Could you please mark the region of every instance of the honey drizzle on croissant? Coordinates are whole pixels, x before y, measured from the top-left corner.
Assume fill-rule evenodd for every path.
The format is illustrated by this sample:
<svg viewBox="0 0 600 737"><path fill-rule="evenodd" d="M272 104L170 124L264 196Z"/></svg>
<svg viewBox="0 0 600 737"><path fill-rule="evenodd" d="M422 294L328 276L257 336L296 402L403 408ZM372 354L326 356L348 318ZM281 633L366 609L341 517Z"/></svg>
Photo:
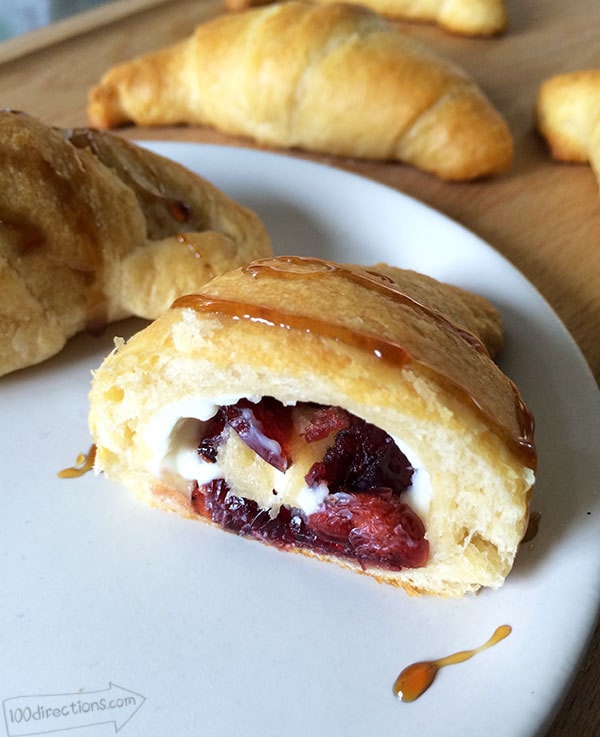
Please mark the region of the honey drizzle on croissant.
<svg viewBox="0 0 600 737"><path fill-rule="evenodd" d="M482 406L476 397L460 382L412 355L398 342L323 319L286 311L265 305L199 294L182 296L173 303L172 308L190 308L198 312L211 313L287 330L297 330L339 341L371 354L375 358L392 364L400 368L410 362L418 364L435 374L447 389L468 402L487 425L491 426L527 467L536 469L536 454L533 436L534 420L514 383L505 377L514 398L514 409L518 430L515 434ZM453 332L473 350L488 355L485 346L473 333L457 325L437 310L424 305L403 292L385 275L373 270L365 270L312 258L286 257L277 261L259 261L243 266L243 271L255 277L263 271L269 271L281 278L317 278L332 272L348 280L379 292L392 299L429 316L444 328ZM294 265L305 264L318 267L312 271L299 271L277 267L275 263Z"/></svg>
<svg viewBox="0 0 600 737"><path fill-rule="evenodd" d="M97 333L109 323L131 315L154 320L180 295L200 289L209 279L271 252L269 238L258 216L226 195L202 177L177 163L119 137L84 128L63 129L50 126L28 114L0 109L1 202L0 213L0 376L45 360L59 352L70 337L84 330Z"/></svg>
<svg viewBox="0 0 600 737"><path fill-rule="evenodd" d="M312 257L287 256L276 261L269 259L259 260L245 266L242 270L255 276L264 270L272 271L287 278L296 275L303 278L320 277L327 273L333 272L352 282L377 291L385 296L400 302L435 319L453 331L479 352L488 354L487 349L481 340L475 334L452 321L440 311L430 307L426 307L420 302L404 293L390 277L375 270L365 269L359 269L348 264L339 264ZM306 265L317 267L312 271L294 271L294 265ZM283 263L292 268L279 268L277 263Z"/></svg>
<svg viewBox="0 0 600 737"><path fill-rule="evenodd" d="M104 267L104 257L99 235L94 227L96 216L91 204L78 194L84 175L78 180L63 175L57 167L40 156L27 155L23 152L3 143L0 147L0 157L5 168L20 171L54 189L61 201L68 204L69 215L72 219L81 250L73 249L66 262L75 275L85 299L85 327L92 334L100 333L108 321L108 301L100 276ZM60 260L53 251L50 238L36 222L36 215L27 213L23 202L19 203L18 195L11 197L18 205L0 205L0 241L12 245L3 254L12 269L18 273L40 268L39 256L45 259L54 266ZM15 120L27 118L26 114L14 111L6 110L2 113ZM20 203L24 212L19 212L16 208ZM83 250L85 257L80 256Z"/></svg>

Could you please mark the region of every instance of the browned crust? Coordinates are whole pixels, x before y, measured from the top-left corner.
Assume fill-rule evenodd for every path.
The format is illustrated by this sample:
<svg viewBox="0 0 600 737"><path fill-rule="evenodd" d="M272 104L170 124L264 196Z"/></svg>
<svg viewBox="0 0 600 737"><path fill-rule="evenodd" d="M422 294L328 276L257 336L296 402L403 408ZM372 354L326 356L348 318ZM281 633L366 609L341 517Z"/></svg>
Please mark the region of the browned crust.
<svg viewBox="0 0 600 737"><path fill-rule="evenodd" d="M343 4L319 5L291 2L220 16L199 26L193 35L174 46L127 61L109 70L89 94L88 115L94 125L111 126L129 122L144 125L198 124L211 126L229 134L248 137L267 146L303 149L344 156L402 161L448 180L467 180L504 172L512 165L513 141L509 127L472 78L461 69L410 36L401 34L382 17L363 7Z"/></svg>
<svg viewBox="0 0 600 737"><path fill-rule="evenodd" d="M387 267L377 278L371 269L295 257L276 257L223 275L171 310L108 357L95 375L91 398L90 427L98 446L97 469L134 490L145 501L195 519L189 500L169 486L182 482L178 476L161 484L152 478L156 450L146 440L150 421L165 407L190 398L227 403L227 394L253 397L272 396L286 404L304 401L339 406L376 425L416 450L431 478L433 496L425 525L432 555L427 567L396 572L362 569L348 561L334 561L416 594L424 592L454 597L483 586L499 587L508 573L526 527L529 492L533 479L530 454L525 457L509 439L519 430L514 386L497 368L478 338L500 330L498 314L484 300L417 274ZM455 381L463 382L462 392L456 392L443 374L451 367ZM392 275L403 297L390 297L388 277ZM368 338L354 342L355 331ZM308 552L304 555L334 560Z"/></svg>
<svg viewBox="0 0 600 737"><path fill-rule="evenodd" d="M0 219L0 375L43 360L59 351L69 337L86 328L96 328L129 315L155 319L178 295L196 290L212 277L271 251L268 237L257 216L233 201L208 182L178 164L110 134L88 129L58 130L29 115L0 110L0 147L2 151Z"/></svg>

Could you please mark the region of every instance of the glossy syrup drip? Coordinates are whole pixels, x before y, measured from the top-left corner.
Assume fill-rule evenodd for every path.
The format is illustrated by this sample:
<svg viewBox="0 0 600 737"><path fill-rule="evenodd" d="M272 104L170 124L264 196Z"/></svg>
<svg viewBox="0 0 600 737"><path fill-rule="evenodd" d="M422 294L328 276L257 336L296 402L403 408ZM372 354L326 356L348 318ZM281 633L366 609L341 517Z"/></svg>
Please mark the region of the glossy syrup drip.
<svg viewBox="0 0 600 737"><path fill-rule="evenodd" d="M236 320L246 320L271 327L277 327L288 330L298 330L333 339L352 345L371 353L378 358L390 361L398 365L403 365L409 360L409 354L403 347L392 341L380 338L323 320L281 310L265 306L201 295L186 295L173 302L173 308L190 308L200 312L212 312L230 317Z"/></svg>
<svg viewBox="0 0 600 737"><path fill-rule="evenodd" d="M216 275L212 267L211 261L209 256L205 249L200 247L193 233L180 233L175 236L178 243L185 247L194 258L202 261L205 268L207 268L207 280L212 280Z"/></svg>
<svg viewBox="0 0 600 737"><path fill-rule="evenodd" d="M312 257L287 256L277 260L267 259L254 261L243 269L256 277L262 272L269 271L276 273L279 277L290 278L318 278L330 273L334 273L352 282L376 291L390 298L434 319L451 330L479 352L488 353L487 348L476 335L455 323L437 309L425 306L417 300L405 294L390 277L375 270L359 268L346 264L339 264ZM293 267L305 265L315 267L311 272L303 269L297 270ZM282 268L284 266L292 268Z"/></svg>
<svg viewBox="0 0 600 737"><path fill-rule="evenodd" d="M192 220L193 213L191 205L185 201L173 197L163 192L160 183L155 183L150 180L149 170L126 165L126 161L119 158L118 152L106 145L103 135L94 129L86 128L76 128L63 131L66 139L75 147L81 149L87 148L105 165L115 171L121 180L135 191L139 193L150 202L160 202L175 221L182 224L187 223Z"/></svg>
<svg viewBox="0 0 600 737"><path fill-rule="evenodd" d="M66 468L58 472L58 478L78 478L82 476L93 469L96 455L96 446L92 445L87 454L81 453L77 456L76 462L77 466Z"/></svg>
<svg viewBox="0 0 600 737"><path fill-rule="evenodd" d="M510 430L483 408L476 398L459 382L410 355L403 346L391 340L375 336L319 318L314 318L263 305L203 295L187 295L175 301L172 306L176 308L190 308L200 312L220 314L236 320L245 320L288 330L297 329L339 341L367 351L377 358L402 367L410 361L421 364L438 375L448 388L466 399L487 424L492 426L527 467L536 469L536 453L533 437L534 423L533 418L514 384L508 380L514 399L515 417L519 433ZM338 272L347 278L388 294L432 316L455 330L477 350L488 353L477 337L455 325L436 310L431 310L403 294L386 275L373 271L364 271L355 267L336 264L320 260L297 257L286 257L280 269L269 261L255 261L243 269L254 276L266 270L276 271L281 278L304 277L310 279L325 273ZM294 271L293 266L315 263L319 268L313 271ZM286 264L292 268L285 269Z"/></svg>
<svg viewBox="0 0 600 737"><path fill-rule="evenodd" d="M285 256L277 260L269 259L259 260L247 265L244 270L256 277L262 272L272 271L280 277L289 278L299 277L306 278L321 277L326 274L333 273L359 285L372 289L435 320L445 328L457 335L478 352L488 355L487 349L481 340L475 334L455 323L437 309L428 307L404 293L390 277L378 271L360 268L346 264L339 264L312 257ZM533 440L534 434L534 420L516 386L512 381L508 380L514 398L515 413L520 432L518 439L508 438L509 442L516 447L517 452L525 464L532 468L536 467L536 452ZM470 393L468 397L477 410L485 416L485 412ZM304 270L303 266L316 267L311 271ZM495 418L487 417L494 424ZM507 436L502 430L501 435Z"/></svg>
<svg viewBox="0 0 600 737"><path fill-rule="evenodd" d="M481 646L471 650L463 651L435 660L418 662L408 666L400 673L393 685L393 694L405 702L412 702L419 698L432 684L440 668L450 665L458 664L470 659L477 654L497 644L504 639L511 633L512 629L509 625L501 625L495 631L491 637Z"/></svg>
<svg viewBox="0 0 600 737"><path fill-rule="evenodd" d="M521 454L529 467L535 470L537 463L537 454L534 441L535 421L516 385L509 379L507 379L511 388L515 402L515 409L517 420L520 430L519 444L521 449Z"/></svg>
<svg viewBox="0 0 600 737"><path fill-rule="evenodd" d="M190 308L200 312L219 314L237 320L244 320L268 326L289 330L295 329L343 342L370 353L375 357L401 367L412 361L418 363L403 346L393 341L375 336L325 320L288 312L267 306L196 294L180 297L173 303L172 308ZM528 467L535 468L536 462L536 454L531 432L533 428L533 421L514 385L510 384L515 396L515 410L520 429L519 437L515 438L487 412L481 406L475 397L459 384L448 377L438 372L439 376L455 391L468 400L477 413L485 419L487 423L495 427L500 435Z"/></svg>

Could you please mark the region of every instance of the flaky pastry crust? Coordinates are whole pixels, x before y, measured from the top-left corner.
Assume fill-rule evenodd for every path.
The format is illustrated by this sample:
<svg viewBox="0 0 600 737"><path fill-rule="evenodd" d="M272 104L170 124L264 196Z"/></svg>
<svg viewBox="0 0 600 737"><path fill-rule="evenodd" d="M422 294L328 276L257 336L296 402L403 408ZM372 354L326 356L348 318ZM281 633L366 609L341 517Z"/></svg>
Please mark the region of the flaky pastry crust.
<svg viewBox="0 0 600 737"><path fill-rule="evenodd" d="M97 329L114 320L133 315L153 320L178 296L196 290L210 278L270 252L270 243L259 217L228 198L213 185L175 163L117 137L90 129L58 130L26 114L2 111L0 115L0 144L2 151L0 214L0 375L43 361L58 352L72 335L84 329Z"/></svg>
<svg viewBox="0 0 600 737"><path fill-rule="evenodd" d="M247 136L261 144L277 147L294 147L336 155L402 161L447 180L467 180L503 172L512 164L513 139L505 121L466 72L410 36L400 34L388 21L368 9L346 4L320 5L291 2L221 16L199 26L191 37L171 47L127 61L109 70L89 93L88 114L92 125L110 127L132 122L139 125L168 125L183 123L213 126L228 134Z"/></svg>
<svg viewBox="0 0 600 737"><path fill-rule="evenodd" d="M232 392L249 397L273 396L284 404L307 402L338 406L376 425L417 451L432 481L432 498L425 522L431 553L427 566L393 572L367 567L363 572L413 593L459 596L484 586L499 587L509 572L526 526L535 459L531 419L515 388L493 362L482 341L498 348L502 326L497 311L485 300L416 273L381 265L369 270L296 257L281 257L255 263L213 280L195 297L186 298L125 344L120 343L95 374L91 393L90 428L97 447L96 469L135 491L144 501L197 518L185 488L149 468L156 467L148 431L166 409L184 400L221 397ZM355 563L318 555L359 571Z"/></svg>

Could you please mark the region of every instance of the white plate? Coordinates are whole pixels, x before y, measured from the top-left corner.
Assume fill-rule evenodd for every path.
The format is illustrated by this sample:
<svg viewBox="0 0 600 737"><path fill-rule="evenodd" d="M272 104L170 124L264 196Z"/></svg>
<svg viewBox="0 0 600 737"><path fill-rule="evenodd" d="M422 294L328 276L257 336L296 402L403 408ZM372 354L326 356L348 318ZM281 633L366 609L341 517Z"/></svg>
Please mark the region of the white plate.
<svg viewBox="0 0 600 737"><path fill-rule="evenodd" d="M191 144L152 144L151 148L185 163L261 214L278 253L306 254L369 264L380 260L420 270L487 295L502 311L508 336L501 365L518 383L538 419L539 474L532 507L541 514L540 530L532 545L521 548L514 571L502 589L462 600L410 599L404 593L334 567L273 550L140 505L124 490L90 474L78 480L58 480L56 474L90 444L86 421L89 375L111 346L112 331L103 338L76 336L62 354L44 364L4 378L0 384L1 469L0 568L2 587L0 614L0 696L7 735L48 733L67 728L86 737L111 733L110 722L129 736L226 737L245 734L263 737L335 736L522 737L544 734L588 642L598 609L600 585L600 471L597 444L600 433L600 396L580 354L554 313L526 280L493 249L455 223L398 192L335 169L269 153ZM392 682L405 665L482 644L503 623L514 627L509 638L465 663L442 670L430 691L410 705L393 698ZM139 323L117 325L115 333L130 333Z"/></svg>

